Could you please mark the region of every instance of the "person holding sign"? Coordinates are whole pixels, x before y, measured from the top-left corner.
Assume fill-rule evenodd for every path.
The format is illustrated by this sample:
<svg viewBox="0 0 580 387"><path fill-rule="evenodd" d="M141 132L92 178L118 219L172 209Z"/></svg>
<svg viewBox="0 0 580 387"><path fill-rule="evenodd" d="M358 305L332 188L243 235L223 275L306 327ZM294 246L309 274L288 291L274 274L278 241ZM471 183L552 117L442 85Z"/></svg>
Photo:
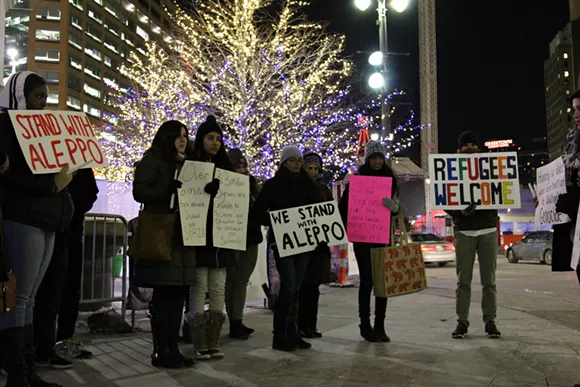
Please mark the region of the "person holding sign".
<svg viewBox="0 0 580 387"><path fill-rule="evenodd" d="M225 320L224 310L225 298L226 269L236 265L234 250L222 249L214 246L213 235L213 206L220 187L220 180L215 178L205 186L205 193L210 195L209 206L206 227L206 246L195 247L197 264L196 281L191 290L190 311L187 315L188 323L192 329L195 355L198 360L220 359L224 356L219 347L219 339L222 327ZM193 153L193 161L212 163L217 167L229 171L233 171L233 166L228 156L223 143L223 133L214 116L210 116L199 127L195 139ZM209 310L205 312L205 305L206 293L209 293Z"/></svg>
<svg viewBox="0 0 580 387"><path fill-rule="evenodd" d="M8 262L16 277L16 306L14 311L0 315L0 346L5 359L5 368L8 374L8 385L23 386L46 386L55 385L44 382L34 371L33 314L36 293L50 262L54 247L55 233L66 228L73 214L73 203L67 188L73 177L66 166L57 173L34 175L26 161L18 141L14 127L9 116L10 110L44 110L47 105L48 88L45 80L37 74L30 72L18 72L12 74L0 95L0 105L3 109L0 115L0 143L10 161L10 168L0 176L0 205L3 209L4 229Z"/></svg>
<svg viewBox="0 0 580 387"><path fill-rule="evenodd" d="M360 334L368 342L391 342L384 328L387 305L387 298L375 297L375 314L374 329L370 322L371 304L371 294L373 287L371 253L371 249L385 247L385 244L367 243L353 243L354 251L360 274L360 283L358 296L359 300ZM386 193L381 205L390 210L392 215L398 214L400 208L398 198L398 187L393 171L388 165L385 160L386 151L383 145L371 139L365 146L365 164L360 167L358 173L364 176L387 177L392 178L392 191L390 196ZM344 224L348 224L349 190L350 185L348 185L342 195L339 205Z"/></svg>
<svg viewBox="0 0 580 387"><path fill-rule="evenodd" d="M280 166L274 177L265 183L250 213L250 221L257 222L267 227L271 225L269 212L320 203L323 199L317 186L302 167L303 161L302 154L296 146L287 146L281 150ZM282 246L282 241L275 240L273 230L270 226L268 240L273 247L276 265L280 278L280 289L274 312L274 334L272 348L281 351L294 351L297 347L301 349L308 349L312 346L301 338L298 331L297 320L299 293L311 253L303 253L280 257L278 245ZM318 248L323 249L328 247L323 243Z"/></svg>
<svg viewBox="0 0 580 387"><path fill-rule="evenodd" d="M458 280L458 286L456 296L456 308L458 323L452 334L452 338L461 339L468 333L472 278L476 253L478 258L481 281L483 287L482 306L486 334L491 338L499 338L501 334L497 327L495 322L497 311L497 293L495 279L497 260L497 224L498 214L497 210L479 210L474 202L462 210L449 210L445 211L452 217L456 231L456 268ZM478 134L468 131L459 136L458 147L458 153L465 154L471 154L480 153Z"/></svg>
<svg viewBox="0 0 580 387"><path fill-rule="evenodd" d="M320 248L317 252L311 255L300 292L298 319L298 326L300 335L304 338L321 338L322 334L317 330L317 323L318 307L320 294L319 287L321 283L328 283L330 275L331 257L330 248ZM324 201L329 201L333 200L333 195L329 188L317 180L322 172L322 158L317 154L312 152L304 155L304 162L303 167L316 184L319 189Z"/></svg>
<svg viewBox="0 0 580 387"><path fill-rule="evenodd" d="M230 322L230 332L229 337L237 339L246 339L255 331L243 325L243 313L246 300L248 283L257 263L258 255L258 248L263 240L263 233L260 224L253 222L248 222L246 239L247 245L246 251L236 251L236 265L227 269L226 288L225 286L226 300L225 298L226 309ZM228 155L235 168L235 172L249 176L250 180L250 204L249 208L251 209L259 193L259 188L258 183L255 177L249 174L248 163L241 150L236 148L229 151Z"/></svg>
<svg viewBox="0 0 580 387"><path fill-rule="evenodd" d="M183 313L184 302L190 286L195 283L196 261L193 247L185 247L182 238L180 219L177 215L173 229L166 231L173 234L171 249L171 260L136 260L133 285L153 289L152 301L149 305L154 348L152 359L152 366L167 368L181 368L191 366L193 361L184 357L179 351L178 342ZM181 169L185 159L188 134L186 126L181 122L172 120L163 123L156 134L150 147L136 165L133 186L133 194L135 201L143 204L143 211L164 214L177 213L178 200L174 199L181 184L175 177ZM148 227L148 225L139 223L137 227L137 233L140 227Z"/></svg>

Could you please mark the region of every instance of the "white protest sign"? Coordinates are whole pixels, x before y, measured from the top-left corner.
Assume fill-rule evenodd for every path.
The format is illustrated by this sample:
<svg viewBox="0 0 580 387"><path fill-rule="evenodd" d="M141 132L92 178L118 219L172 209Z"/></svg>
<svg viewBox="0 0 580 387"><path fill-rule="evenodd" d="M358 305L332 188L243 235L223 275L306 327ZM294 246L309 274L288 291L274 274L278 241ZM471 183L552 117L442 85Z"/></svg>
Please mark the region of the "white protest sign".
<svg viewBox="0 0 580 387"><path fill-rule="evenodd" d="M66 111L32 110L8 110L19 143L27 163L33 174L40 174L57 173L67 164L72 171L82 168L95 168L106 167L108 163L99 144L89 120L84 112Z"/></svg>
<svg viewBox="0 0 580 387"><path fill-rule="evenodd" d="M348 243L346 231L338 211L337 205L335 201L328 202L270 212L270 216L277 247L280 257L284 257L314 251L320 243L325 242L330 246Z"/></svg>
<svg viewBox="0 0 580 387"><path fill-rule="evenodd" d="M573 246L573 250L571 258L571 262L570 267L574 270L576 270L578 266L580 259L580 208L579 208L576 225L575 228Z"/></svg>
<svg viewBox="0 0 580 387"><path fill-rule="evenodd" d="M179 176L179 180L183 183L182 188L178 189L179 205L179 209L184 246L206 246L207 219L210 201L210 195L204 191L205 186L213 180L214 164L194 161L185 161L183 167Z"/></svg>
<svg viewBox="0 0 580 387"><path fill-rule="evenodd" d="M220 179L220 187L217 195L214 199L213 208L213 243L215 247L244 251L246 250L246 240L248 221L250 194L250 187L249 176L217 168L215 178Z"/></svg>
<svg viewBox="0 0 580 387"><path fill-rule="evenodd" d="M536 210L536 224L538 227L546 225L564 224L570 222L570 218L566 214L558 213L555 208L559 195L567 193L565 179L565 169L562 158L558 158L549 164L537 169L537 186L536 190L539 204Z"/></svg>
<svg viewBox="0 0 580 387"><path fill-rule="evenodd" d="M432 209L451 210L461 210L473 203L477 204L478 209L515 209L521 207L520 187L519 183L517 154L513 151L503 153L469 154L437 154L429 156L430 199L432 204Z"/></svg>

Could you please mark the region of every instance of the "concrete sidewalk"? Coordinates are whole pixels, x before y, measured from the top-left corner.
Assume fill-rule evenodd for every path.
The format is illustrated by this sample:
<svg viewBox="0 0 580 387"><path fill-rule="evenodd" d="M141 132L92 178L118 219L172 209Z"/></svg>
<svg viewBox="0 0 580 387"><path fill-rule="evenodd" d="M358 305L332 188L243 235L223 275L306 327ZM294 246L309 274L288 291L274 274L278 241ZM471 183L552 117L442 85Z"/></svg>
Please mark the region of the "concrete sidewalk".
<svg viewBox="0 0 580 387"><path fill-rule="evenodd" d="M499 305L498 322L504 338L494 341L484 336L480 307L480 286L475 272L470 335L464 340L453 340L450 335L455 326L454 297L455 271L453 267L428 269L429 289L423 292L389 300L388 313L388 332L394 342L375 344L362 342L358 332L357 288L337 289L323 288L319 319L324 338L312 341L313 350L284 353L271 350L272 315L269 311L258 308L249 308L245 323L257 330L256 334L248 341L233 341L225 336L223 340L224 360L197 364L193 369L172 371L155 369L150 366L151 341L148 334L140 333L126 337L96 338L87 348L95 353L95 359L78 362L72 371L48 371L43 374L49 379L70 386L137 386L141 387L238 386L327 386L331 387L380 386L433 387L437 386L478 387L490 386L497 387L571 387L580 381L580 288L573 273L551 273L547 266L532 264L509 265L501 257L498 271ZM182 346L184 351L191 352L190 346Z"/></svg>

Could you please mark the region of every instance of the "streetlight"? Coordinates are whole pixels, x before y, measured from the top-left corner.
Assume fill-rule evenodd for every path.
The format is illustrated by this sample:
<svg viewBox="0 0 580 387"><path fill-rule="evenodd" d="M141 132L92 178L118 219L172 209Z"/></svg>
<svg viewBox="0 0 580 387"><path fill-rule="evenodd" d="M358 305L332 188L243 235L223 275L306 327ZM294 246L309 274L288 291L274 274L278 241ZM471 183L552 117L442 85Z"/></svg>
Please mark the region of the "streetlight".
<svg viewBox="0 0 580 387"><path fill-rule="evenodd" d="M370 65L375 66L379 66L383 63L383 59L384 57L382 52L380 51L374 51L370 56L368 60Z"/></svg>
<svg viewBox="0 0 580 387"><path fill-rule="evenodd" d="M394 10L400 13L404 11L407 8L409 4L409 0L392 0L391 5Z"/></svg>
<svg viewBox="0 0 580 387"><path fill-rule="evenodd" d="M10 65L12 66L11 71L11 75L15 73L16 71L16 67L17 63L16 62L16 57L18 56L18 52L15 47L14 49L12 46L12 48L8 48L6 52L7 56L11 59Z"/></svg>
<svg viewBox="0 0 580 387"><path fill-rule="evenodd" d="M369 86L373 89L380 89L384 87L385 86L385 82L384 78L382 74L378 72L374 72L369 78L368 82Z"/></svg>
<svg viewBox="0 0 580 387"><path fill-rule="evenodd" d="M377 133L372 133L370 136L371 140L376 141L380 140L379 139L379 134Z"/></svg>
<svg viewBox="0 0 580 387"><path fill-rule="evenodd" d="M364 11L369 8L371 4L371 0L355 0L355 5L359 10Z"/></svg>

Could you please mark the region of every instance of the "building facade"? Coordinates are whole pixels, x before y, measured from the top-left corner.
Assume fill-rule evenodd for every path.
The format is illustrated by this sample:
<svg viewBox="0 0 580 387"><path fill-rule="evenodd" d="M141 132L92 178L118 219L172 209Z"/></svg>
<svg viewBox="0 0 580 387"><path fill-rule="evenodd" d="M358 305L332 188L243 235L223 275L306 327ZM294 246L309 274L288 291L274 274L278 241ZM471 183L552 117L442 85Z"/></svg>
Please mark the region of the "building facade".
<svg viewBox="0 0 580 387"><path fill-rule="evenodd" d="M572 129L573 123L570 114L570 107L568 99L575 90L575 77L572 50L572 26L570 22L563 30L559 32L550 44L550 55L544 64L545 93L546 101L547 131L548 150L550 160L557 158L561 154L567 133Z"/></svg>
<svg viewBox="0 0 580 387"><path fill-rule="evenodd" d="M12 56L4 59L4 80L14 71L31 70L44 77L49 85L49 109L84 111L92 120L102 120L107 112L111 111L114 90L129 87L129 81L120 74L119 69L122 63L131 62L130 54L146 55L146 42L153 40L161 42L171 38L163 32L170 23L164 8L173 9L172 1L165 0L16 0L6 14L5 51Z"/></svg>

